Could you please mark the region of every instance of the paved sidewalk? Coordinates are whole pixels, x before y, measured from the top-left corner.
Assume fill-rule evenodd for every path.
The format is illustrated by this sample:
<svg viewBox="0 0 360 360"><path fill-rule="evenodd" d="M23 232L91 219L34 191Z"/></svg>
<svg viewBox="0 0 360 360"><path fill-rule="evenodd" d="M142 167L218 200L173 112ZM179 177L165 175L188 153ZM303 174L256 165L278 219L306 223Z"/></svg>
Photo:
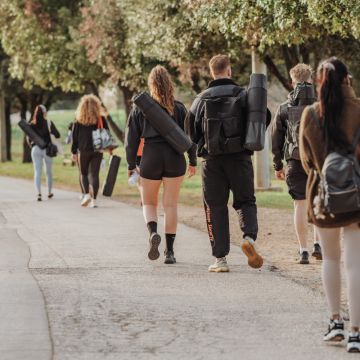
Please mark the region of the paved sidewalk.
<svg viewBox="0 0 360 360"><path fill-rule="evenodd" d="M77 193L57 190L53 200L36 203L31 182L0 177L0 274L2 279L0 297L1 314L0 329L0 359L32 360L53 359L59 360L142 359L242 359L246 360L259 359L348 359L343 346L325 346L321 340L327 321L324 297L271 271L267 264L261 271L249 269L239 248L233 246L229 260L232 271L228 274L213 274L206 271L212 261L207 235L180 224L176 244L178 264L165 266L161 260L152 262L147 259L147 234L140 210L114 201L99 199L99 209L80 208ZM14 356L15 349L23 354ZM31 256L28 268L29 249Z"/></svg>

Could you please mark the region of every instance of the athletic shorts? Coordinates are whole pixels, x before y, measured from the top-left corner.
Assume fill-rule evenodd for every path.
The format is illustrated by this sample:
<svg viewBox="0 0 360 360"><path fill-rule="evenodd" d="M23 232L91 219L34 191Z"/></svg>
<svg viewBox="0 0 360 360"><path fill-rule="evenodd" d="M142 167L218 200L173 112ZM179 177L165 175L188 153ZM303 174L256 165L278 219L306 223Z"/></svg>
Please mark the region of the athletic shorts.
<svg viewBox="0 0 360 360"><path fill-rule="evenodd" d="M185 156L178 153L166 142L145 143L143 153L140 164L140 176L147 179L154 180L160 180L165 177L170 178L183 176L186 172L186 163Z"/></svg>
<svg viewBox="0 0 360 360"><path fill-rule="evenodd" d="M287 164L286 181L288 187L289 193L293 200L306 200L306 191L307 175L303 168L300 160L290 159Z"/></svg>

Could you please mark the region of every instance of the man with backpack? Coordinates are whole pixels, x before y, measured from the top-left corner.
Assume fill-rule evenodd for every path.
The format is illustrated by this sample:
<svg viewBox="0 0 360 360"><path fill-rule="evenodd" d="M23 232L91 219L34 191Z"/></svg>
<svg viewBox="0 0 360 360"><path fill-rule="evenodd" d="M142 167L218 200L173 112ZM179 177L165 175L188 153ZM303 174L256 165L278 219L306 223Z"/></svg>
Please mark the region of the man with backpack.
<svg viewBox="0 0 360 360"><path fill-rule="evenodd" d="M305 107L312 104L316 101L316 97L314 87L312 83L312 70L310 66L305 64L300 63L290 70L290 76L292 80L293 91L289 93L287 101L280 105L278 109L272 125L272 144L273 160L276 178L280 180L286 179L290 195L294 201L294 221L295 229L300 248L300 264L309 264L309 252L307 248L307 230L308 226L307 219L306 188L307 176L301 164L299 152L299 132L301 116ZM323 259L322 258L321 248L314 232L314 246L312 256L319 260ZM283 164L284 159L287 163L287 168L286 175Z"/></svg>
<svg viewBox="0 0 360 360"><path fill-rule="evenodd" d="M230 249L229 219L228 212L228 201L231 189L233 195L233 206L238 214L241 229L243 234L242 250L248 258L248 264L254 268L260 268L264 261L255 248L255 242L258 231L256 199L254 193L254 184L253 167L251 159L252 152L244 148L246 132L247 112L247 91L235 84L231 77L231 68L229 58L225 55L216 55L209 62L210 71L214 80L210 82L208 88L197 96L188 113L186 121L186 131L197 146L197 155L203 158L202 165L202 174L204 205L208 232L212 248L212 253L216 260L214 264L209 267L209 272L229 272L226 258ZM268 122L270 118L268 112Z"/></svg>

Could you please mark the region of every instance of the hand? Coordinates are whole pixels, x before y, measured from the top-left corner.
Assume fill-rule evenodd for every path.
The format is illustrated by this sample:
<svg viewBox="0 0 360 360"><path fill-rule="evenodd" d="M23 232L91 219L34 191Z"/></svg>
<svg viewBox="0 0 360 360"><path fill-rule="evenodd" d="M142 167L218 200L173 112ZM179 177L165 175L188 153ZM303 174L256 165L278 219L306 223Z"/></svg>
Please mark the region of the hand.
<svg viewBox="0 0 360 360"><path fill-rule="evenodd" d="M72 154L72 160L77 163L78 161L78 154Z"/></svg>
<svg viewBox="0 0 360 360"><path fill-rule="evenodd" d="M196 167L194 166L189 165L188 168L188 178L190 178L196 174Z"/></svg>
<svg viewBox="0 0 360 360"><path fill-rule="evenodd" d="M285 180L285 174L284 169L282 169L278 171L275 171L275 175L276 179L281 180Z"/></svg>
<svg viewBox="0 0 360 360"><path fill-rule="evenodd" d="M134 172L135 172L139 173L137 174L140 175L140 171L139 167L134 168L136 169L128 170L128 177L129 179Z"/></svg>

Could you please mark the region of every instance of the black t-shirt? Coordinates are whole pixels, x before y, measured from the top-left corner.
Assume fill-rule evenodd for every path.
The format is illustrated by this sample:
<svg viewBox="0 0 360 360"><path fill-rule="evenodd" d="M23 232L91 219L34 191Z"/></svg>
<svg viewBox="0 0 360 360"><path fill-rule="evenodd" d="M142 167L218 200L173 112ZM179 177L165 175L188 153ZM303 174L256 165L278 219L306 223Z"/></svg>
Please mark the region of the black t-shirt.
<svg viewBox="0 0 360 360"><path fill-rule="evenodd" d="M92 136L92 132L98 128L98 125L84 125L76 121L74 124L72 136L72 143L71 152L75 155L78 151L83 152L90 152L94 151L93 144ZM105 129L109 129L106 119L102 116L103 126Z"/></svg>

